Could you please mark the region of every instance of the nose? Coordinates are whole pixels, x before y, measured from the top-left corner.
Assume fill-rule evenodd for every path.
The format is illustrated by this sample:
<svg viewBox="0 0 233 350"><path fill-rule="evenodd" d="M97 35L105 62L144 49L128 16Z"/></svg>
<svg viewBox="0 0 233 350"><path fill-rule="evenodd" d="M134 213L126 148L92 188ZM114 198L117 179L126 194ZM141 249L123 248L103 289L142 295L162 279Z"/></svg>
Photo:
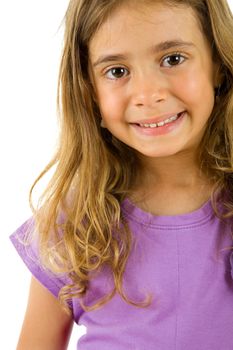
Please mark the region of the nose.
<svg viewBox="0 0 233 350"><path fill-rule="evenodd" d="M148 75L143 75L131 78L131 87L130 85L131 93L131 100L134 106L141 107L152 107L159 103L164 102L167 98L167 87L164 79L156 74L156 76Z"/></svg>

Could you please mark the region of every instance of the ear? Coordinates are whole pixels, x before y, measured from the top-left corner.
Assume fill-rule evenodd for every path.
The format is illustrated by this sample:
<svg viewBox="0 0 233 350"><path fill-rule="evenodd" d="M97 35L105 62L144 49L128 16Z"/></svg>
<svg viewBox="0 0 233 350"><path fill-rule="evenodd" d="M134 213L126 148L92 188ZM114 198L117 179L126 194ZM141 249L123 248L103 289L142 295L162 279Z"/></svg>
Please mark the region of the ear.
<svg viewBox="0 0 233 350"><path fill-rule="evenodd" d="M102 117L101 120L100 125L102 128L106 128L106 125Z"/></svg>
<svg viewBox="0 0 233 350"><path fill-rule="evenodd" d="M222 63L218 62L217 62L215 63L214 64L214 87L218 87L222 85L223 82L225 77L223 71L222 67Z"/></svg>

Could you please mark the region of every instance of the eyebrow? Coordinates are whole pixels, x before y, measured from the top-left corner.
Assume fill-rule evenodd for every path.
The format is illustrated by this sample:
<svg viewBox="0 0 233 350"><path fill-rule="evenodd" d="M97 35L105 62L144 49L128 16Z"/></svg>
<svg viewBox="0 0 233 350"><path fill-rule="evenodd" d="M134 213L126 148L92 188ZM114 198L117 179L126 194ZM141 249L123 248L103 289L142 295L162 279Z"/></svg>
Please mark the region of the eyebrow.
<svg viewBox="0 0 233 350"><path fill-rule="evenodd" d="M177 39L175 40L171 40L162 42L153 46L150 50L151 53L159 53L167 50L172 48L181 47L195 47L195 46L192 42L188 42L181 40ZM103 63L110 62L125 60L127 59L127 54L110 54L108 55L103 55L98 58L93 64L93 68Z"/></svg>

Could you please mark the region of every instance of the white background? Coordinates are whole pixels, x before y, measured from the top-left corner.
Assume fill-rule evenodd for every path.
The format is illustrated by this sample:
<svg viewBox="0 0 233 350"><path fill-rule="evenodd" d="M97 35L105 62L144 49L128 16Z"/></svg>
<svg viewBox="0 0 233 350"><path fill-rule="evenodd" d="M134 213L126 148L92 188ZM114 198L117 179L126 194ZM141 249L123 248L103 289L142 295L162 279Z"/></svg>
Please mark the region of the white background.
<svg viewBox="0 0 233 350"><path fill-rule="evenodd" d="M26 304L30 275L11 245L8 236L27 219L31 214L28 202L28 194L30 186L36 177L49 160L53 152L56 142L57 129L56 112L56 93L58 69L61 51L63 27L59 29L69 0L42 0L38 1L26 0L0 1L0 114L1 118L0 131L0 155L1 217L0 254L1 281L0 288L0 313L1 347L5 350L15 350ZM69 350L74 349L77 339L85 330L81 328L75 327L70 341ZM229 0L230 5L233 10L233 0Z"/></svg>

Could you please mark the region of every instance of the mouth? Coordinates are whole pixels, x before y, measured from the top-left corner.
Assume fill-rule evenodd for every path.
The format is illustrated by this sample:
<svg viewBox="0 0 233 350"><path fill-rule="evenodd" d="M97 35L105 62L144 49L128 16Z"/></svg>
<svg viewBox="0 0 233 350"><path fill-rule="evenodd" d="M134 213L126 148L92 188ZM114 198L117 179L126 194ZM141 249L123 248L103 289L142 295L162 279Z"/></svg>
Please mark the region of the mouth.
<svg viewBox="0 0 233 350"><path fill-rule="evenodd" d="M131 125L134 130L137 134L142 136L145 137L150 137L166 135L166 134L173 133L180 128L181 125L183 125L183 121L186 119L187 115L186 111L182 111L165 119L165 118L156 123L151 119L145 120L145 122L135 123L131 123ZM152 121L149 123L147 122Z"/></svg>
<svg viewBox="0 0 233 350"><path fill-rule="evenodd" d="M170 124L174 123L176 121L181 117L182 117L185 112L186 111L182 111L182 112L175 114L168 118L156 123L155 122L151 123L135 123L133 124L143 128L158 128L163 127Z"/></svg>

